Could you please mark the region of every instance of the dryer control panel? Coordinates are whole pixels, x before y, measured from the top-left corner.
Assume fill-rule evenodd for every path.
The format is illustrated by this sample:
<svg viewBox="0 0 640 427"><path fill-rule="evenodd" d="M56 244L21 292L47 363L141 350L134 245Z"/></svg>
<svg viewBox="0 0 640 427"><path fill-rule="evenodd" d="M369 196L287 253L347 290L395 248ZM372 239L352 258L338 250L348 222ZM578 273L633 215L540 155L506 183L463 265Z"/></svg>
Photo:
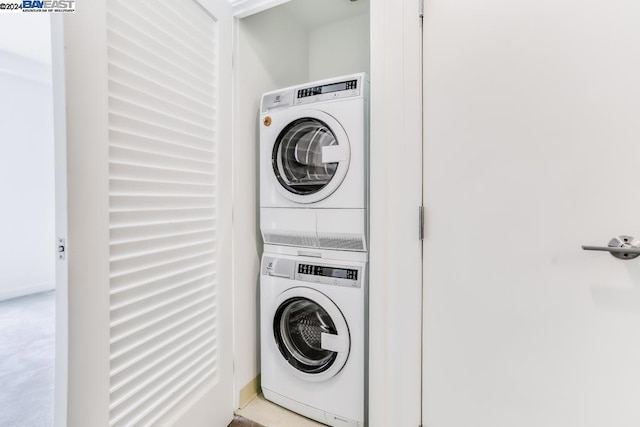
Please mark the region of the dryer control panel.
<svg viewBox="0 0 640 427"><path fill-rule="evenodd" d="M368 99L369 93L369 81L366 73L358 73L297 85L263 94L261 104L261 113L267 113L271 110L295 106L302 106L313 103L344 99L360 97Z"/></svg>
<svg viewBox="0 0 640 427"><path fill-rule="evenodd" d="M298 88L295 94L295 105L307 104L308 103L324 101L349 97L360 95L360 88L359 79L355 78L342 81L332 82L325 84Z"/></svg>

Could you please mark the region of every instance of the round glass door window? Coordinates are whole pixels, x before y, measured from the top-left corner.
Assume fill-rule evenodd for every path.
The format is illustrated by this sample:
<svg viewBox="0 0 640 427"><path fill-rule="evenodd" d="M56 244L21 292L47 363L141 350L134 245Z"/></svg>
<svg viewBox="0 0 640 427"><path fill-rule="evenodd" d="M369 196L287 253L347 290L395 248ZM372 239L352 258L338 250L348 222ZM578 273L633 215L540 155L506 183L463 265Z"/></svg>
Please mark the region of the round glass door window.
<svg viewBox="0 0 640 427"><path fill-rule="evenodd" d="M335 325L330 316L321 306L309 299L301 297L296 297L284 301L277 310L274 319L274 334L278 348L288 363L301 372L312 374L317 374L325 371L330 368L336 359L336 352L321 348L321 333L333 334L337 333Z"/></svg>
<svg viewBox="0 0 640 427"><path fill-rule="evenodd" d="M275 174L280 184L291 193L298 195L310 195L316 193L326 186L334 178L339 162L323 163L323 147L338 145L338 140L327 124L320 120L308 117L296 120L285 127L278 137L274 145L272 161Z"/></svg>

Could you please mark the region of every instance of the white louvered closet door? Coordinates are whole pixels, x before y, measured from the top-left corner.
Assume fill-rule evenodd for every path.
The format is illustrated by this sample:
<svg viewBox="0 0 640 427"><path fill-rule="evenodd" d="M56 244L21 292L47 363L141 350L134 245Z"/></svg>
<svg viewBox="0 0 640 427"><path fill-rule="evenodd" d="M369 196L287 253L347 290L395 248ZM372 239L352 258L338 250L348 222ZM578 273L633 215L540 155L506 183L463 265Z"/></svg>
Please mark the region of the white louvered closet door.
<svg viewBox="0 0 640 427"><path fill-rule="evenodd" d="M232 332L230 256L231 135L230 131L231 91L231 17L229 5L222 0L107 0L110 259L110 367L109 414L111 426L142 426L173 425L222 427L232 419Z"/></svg>

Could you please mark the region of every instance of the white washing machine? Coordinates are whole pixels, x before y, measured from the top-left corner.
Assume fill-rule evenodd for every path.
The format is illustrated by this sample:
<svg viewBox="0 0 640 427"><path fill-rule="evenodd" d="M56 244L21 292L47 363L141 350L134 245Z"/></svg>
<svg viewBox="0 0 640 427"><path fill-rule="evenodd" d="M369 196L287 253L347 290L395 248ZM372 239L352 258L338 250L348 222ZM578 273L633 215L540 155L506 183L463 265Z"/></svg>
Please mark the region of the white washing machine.
<svg viewBox="0 0 640 427"><path fill-rule="evenodd" d="M366 261L333 260L265 253L262 260L260 293L261 309L261 374L262 390L265 398L300 414L331 426L360 427L365 423L365 305L367 290Z"/></svg>
<svg viewBox="0 0 640 427"><path fill-rule="evenodd" d="M368 80L366 74L360 73L291 87L264 94L261 103L260 128L260 184L261 230L266 244L354 251L366 251L368 188Z"/></svg>

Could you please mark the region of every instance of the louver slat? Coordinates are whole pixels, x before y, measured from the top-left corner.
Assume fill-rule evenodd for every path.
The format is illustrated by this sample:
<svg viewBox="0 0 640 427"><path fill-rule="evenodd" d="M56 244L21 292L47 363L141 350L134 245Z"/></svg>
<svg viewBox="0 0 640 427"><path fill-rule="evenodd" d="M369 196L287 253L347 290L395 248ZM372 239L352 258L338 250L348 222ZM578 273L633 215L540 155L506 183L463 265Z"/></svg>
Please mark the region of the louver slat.
<svg viewBox="0 0 640 427"><path fill-rule="evenodd" d="M125 368L130 366L151 353L162 354L158 349L168 348L180 339L186 336L194 335L205 329L208 323L216 321L214 315L203 316L203 314L211 312L214 308L210 305L189 312L186 316L180 316L179 321L167 327L161 328L145 335L144 339L131 345L121 345L121 351L114 352L111 356L112 370L112 375L115 375Z"/></svg>
<svg viewBox="0 0 640 427"><path fill-rule="evenodd" d="M154 347L148 351L141 353L137 358L128 360L127 363L122 363L117 370L113 372L112 379L111 390L116 391L127 386L132 381L140 377L145 377L148 371L164 365L165 360L169 359L196 344L208 338L209 329L202 329L200 332L192 334L190 330L186 329L180 335L174 336L174 340L164 341L159 345Z"/></svg>
<svg viewBox="0 0 640 427"><path fill-rule="evenodd" d="M178 85L183 84L178 80L169 77L160 70L156 70L128 55L115 49L110 47L108 51L110 58L108 69L110 81L119 84L135 88L137 90L145 93L154 95L163 101L172 102L176 106L206 115L214 113L214 106L200 101L192 97ZM111 90L116 94L118 89L114 86Z"/></svg>
<svg viewBox="0 0 640 427"><path fill-rule="evenodd" d="M131 163L142 166L161 167L176 170L180 170L188 172L197 172L210 175L213 163L202 160L187 159L171 155L152 153L146 151L113 145L110 149L110 158L115 162Z"/></svg>
<svg viewBox="0 0 640 427"><path fill-rule="evenodd" d="M154 211L142 210L137 211L133 210L122 212L112 212L110 215L111 228L120 227L131 227L139 225L160 224L169 222L176 223L186 221L213 219L215 214L215 209L189 209L181 208L173 210L159 210Z"/></svg>
<svg viewBox="0 0 640 427"><path fill-rule="evenodd" d="M214 384L218 377L218 278L216 265L218 192L217 171L218 51L216 22L192 0L158 0L152 3L108 0L109 149L110 263L110 426L148 426L166 423L171 415Z"/></svg>
<svg viewBox="0 0 640 427"><path fill-rule="evenodd" d="M166 113L189 122L204 126L211 126L213 122L212 118L204 114L197 108L183 106L178 103L172 102L165 98L177 98L173 94L166 96L153 92L143 86L135 88L130 86L132 82L128 84L121 82L121 79L113 78L110 84L111 91L110 92L114 99L119 99L145 106L161 107Z"/></svg>
<svg viewBox="0 0 640 427"><path fill-rule="evenodd" d="M213 101L210 87L204 77L192 72L188 65L183 63L184 59L179 57L168 49L164 49L160 46L151 46L139 37L143 34L113 14L109 14L108 34L111 48L118 50L146 65L160 70L172 79L181 81L182 88L187 89L191 94L205 103L209 103ZM174 56L173 61L168 57Z"/></svg>
<svg viewBox="0 0 640 427"><path fill-rule="evenodd" d="M207 264L214 265L211 261L214 257L213 251L209 252L197 253L189 253L173 261L155 265L143 265L135 266L125 271L111 275L111 292L117 292L124 289L129 289L152 281L166 278L174 274L187 271Z"/></svg>
<svg viewBox="0 0 640 427"><path fill-rule="evenodd" d="M173 113L167 112L162 112L158 110L161 106L148 106L142 105L142 100L134 101L130 101L113 96L109 97L110 109L112 113L127 117L135 117L142 120L151 125L166 127L186 135L192 135L197 138L205 140L209 140L212 136L213 131L210 126L204 126L181 118L175 117Z"/></svg>
<svg viewBox="0 0 640 427"><path fill-rule="evenodd" d="M130 194L135 193L141 195L158 195L165 194L173 196L182 195L207 196L214 189L212 185L198 184L189 184L151 181L123 179L112 179L110 182L111 194L114 195Z"/></svg>
<svg viewBox="0 0 640 427"><path fill-rule="evenodd" d="M213 153L195 148L189 147L173 142L164 142L139 135L115 130L109 131L109 137L112 147L127 148L134 150L143 151L148 153L175 157L184 159L213 162Z"/></svg>
<svg viewBox="0 0 640 427"><path fill-rule="evenodd" d="M112 179L130 179L143 181L156 182L179 183L201 185L211 185L215 177L197 172L188 172L158 167L144 166L131 164L119 163L112 161L110 165L110 174ZM134 210L130 208L127 210Z"/></svg>
<svg viewBox="0 0 640 427"><path fill-rule="evenodd" d="M188 50L194 55L203 57L203 60L211 62L211 67L215 67L215 61L211 59L217 54L215 43L210 45L198 45L202 41L194 33L192 28L187 27L179 21L169 20L174 18L173 14L167 14L163 6L158 2L149 3L145 2L127 2L127 7L139 15L145 16L149 21L153 21L156 27L168 34L172 37L175 43L182 48L178 50Z"/></svg>
<svg viewBox="0 0 640 427"><path fill-rule="evenodd" d="M112 410L113 422L117 423L121 419L130 414L133 419L127 422L128 425L136 425L137 419L146 416L153 410L161 406L164 400L171 397L168 392L175 383L202 370L211 369L210 362L214 357L214 349L207 349L204 351L189 354L185 360L181 360L178 364L172 363L168 364L165 371L140 391L132 390L135 394L127 396L127 399L122 401L112 401Z"/></svg>
<svg viewBox="0 0 640 427"><path fill-rule="evenodd" d="M195 39L187 40L180 37L181 32L177 32L166 31L163 26L159 26L155 24L146 16L149 10L142 2L130 2L126 4L117 5L109 11L121 21L126 22L126 28L129 32L134 31L135 33L134 37L145 45L162 53L170 49L170 56L180 57L190 65L195 66L190 68L189 72L199 74L206 79L214 72L214 62L192 45ZM216 54L213 52L208 53L212 56Z"/></svg>
<svg viewBox="0 0 640 427"><path fill-rule="evenodd" d="M124 243L130 241L142 240L173 235L177 233L187 233L215 227L215 219L204 219L200 220L184 220L180 222L174 222L156 223L141 225L114 227L111 228L111 238L113 244Z"/></svg>
<svg viewBox="0 0 640 427"><path fill-rule="evenodd" d="M198 135L182 132L165 125L160 119L155 122L147 120L146 117L119 114L115 111L110 111L109 116L110 129L123 131L124 132L131 131L150 138L155 138L161 141L176 141L190 147L198 149L207 150L210 146L210 139Z"/></svg>

